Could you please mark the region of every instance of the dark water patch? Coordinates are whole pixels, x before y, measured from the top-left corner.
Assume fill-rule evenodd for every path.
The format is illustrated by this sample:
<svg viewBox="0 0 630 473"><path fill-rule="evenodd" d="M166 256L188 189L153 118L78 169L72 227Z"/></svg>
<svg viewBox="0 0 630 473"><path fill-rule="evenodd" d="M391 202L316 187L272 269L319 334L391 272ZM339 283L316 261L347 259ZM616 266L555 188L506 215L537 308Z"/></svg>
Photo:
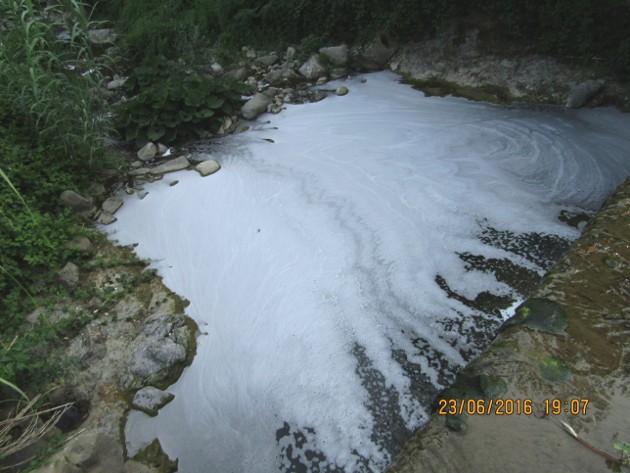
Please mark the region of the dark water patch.
<svg viewBox="0 0 630 473"><path fill-rule="evenodd" d="M535 271L525 268L514 263L506 258L487 258L481 255L476 255L469 253L457 253L461 260L465 262L467 271L474 270L480 271L494 275L497 280L508 285L516 291L522 296L529 294L539 285L542 280L542 276Z"/></svg>
<svg viewBox="0 0 630 473"><path fill-rule="evenodd" d="M501 310L506 309L515 301L511 296L504 296L493 294L488 291L483 291L478 294L473 301L457 293L451 289L445 279L439 275L435 275L435 283L447 294L449 298L455 299L468 307L488 314L492 314L497 316L501 316Z"/></svg>
<svg viewBox="0 0 630 473"><path fill-rule="evenodd" d="M568 239L556 235L536 233L535 232L518 234L507 230L499 230L489 226L483 229L479 238L483 243L509 252L519 256L535 264L546 271L567 252L571 243Z"/></svg>
<svg viewBox="0 0 630 473"><path fill-rule="evenodd" d="M374 367L373 363L367 355L364 347L356 344L352 352L358 362L356 372L368 394L366 406L370 411L374 421L372 429L371 440L380 447L392 457L401 451L403 443L410 437L412 432L407 429L405 422L400 413L399 394L393 386L388 386L382 373Z"/></svg>

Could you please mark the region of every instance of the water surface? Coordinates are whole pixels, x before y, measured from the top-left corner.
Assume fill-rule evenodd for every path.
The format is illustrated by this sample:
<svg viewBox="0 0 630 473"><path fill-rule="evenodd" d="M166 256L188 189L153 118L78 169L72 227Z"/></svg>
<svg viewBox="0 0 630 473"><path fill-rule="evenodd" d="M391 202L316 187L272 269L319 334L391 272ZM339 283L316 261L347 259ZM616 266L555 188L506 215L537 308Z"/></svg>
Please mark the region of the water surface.
<svg viewBox="0 0 630 473"><path fill-rule="evenodd" d="M154 418L132 411L126 429L130 453L158 436L165 451L179 462L181 473L224 472L383 471L409 434L429 417L431 398L452 380L455 371L479 352L508 313L497 309L515 303L580 232L557 218L563 210L575 213L594 211L630 172L630 119L614 110L527 110L494 106L450 98L426 98L386 72L348 80L349 94L302 106L292 106L278 115L263 115L251 131L197 148L211 153L223 166L217 174L201 179L193 170L172 174L149 186L146 198L130 197L118 213L112 236L123 243L136 243L139 256L153 258L168 287L192 302L186 311L202 328L196 359L170 391L177 397Z"/></svg>

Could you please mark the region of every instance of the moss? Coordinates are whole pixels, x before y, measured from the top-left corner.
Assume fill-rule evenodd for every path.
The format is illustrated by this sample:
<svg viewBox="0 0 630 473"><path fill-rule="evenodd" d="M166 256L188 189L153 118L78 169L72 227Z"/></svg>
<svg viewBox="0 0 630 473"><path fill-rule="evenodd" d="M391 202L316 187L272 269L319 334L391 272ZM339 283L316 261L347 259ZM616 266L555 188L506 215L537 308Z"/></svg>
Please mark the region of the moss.
<svg viewBox="0 0 630 473"><path fill-rule="evenodd" d="M476 87L462 85L435 77L424 80L414 79L410 74L404 74L402 83L412 85L413 88L424 92L426 96L435 96L444 97L450 95L464 98L475 101L487 102L504 105L510 104L516 101L516 98L512 96L507 88L495 86L487 85Z"/></svg>
<svg viewBox="0 0 630 473"><path fill-rule="evenodd" d="M154 439L152 443L145 448L139 451L133 458L135 460L143 463L156 469L158 473L175 473L178 469L178 460L171 460L163 451L158 439Z"/></svg>
<svg viewBox="0 0 630 473"><path fill-rule="evenodd" d="M571 374L571 370L568 366L562 359L554 357L547 357L540 362L538 366L541 376L548 381L556 382L563 381L569 378Z"/></svg>
<svg viewBox="0 0 630 473"><path fill-rule="evenodd" d="M505 323L503 329L516 325L522 325L535 330L556 334L564 333L568 325L568 318L564 309L561 305L554 301L548 299L536 298L532 298L517 308L515 315Z"/></svg>

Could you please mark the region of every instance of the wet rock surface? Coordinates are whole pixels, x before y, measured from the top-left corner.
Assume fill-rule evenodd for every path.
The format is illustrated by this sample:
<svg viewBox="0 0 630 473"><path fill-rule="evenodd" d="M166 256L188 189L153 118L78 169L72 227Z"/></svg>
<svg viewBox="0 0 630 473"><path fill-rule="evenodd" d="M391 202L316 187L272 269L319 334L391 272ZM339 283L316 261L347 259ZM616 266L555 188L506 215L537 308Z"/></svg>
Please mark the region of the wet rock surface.
<svg viewBox="0 0 630 473"><path fill-rule="evenodd" d="M76 337L68 341L67 354L74 360L62 386L51 394L51 402L58 404L73 401L76 418L66 430L69 437L61 450L53 455L36 471L50 473L97 472L148 473L158 471L152 467L126 458L120 428L131 405L132 393L137 390L134 403L149 412L154 412L173 397L153 386L164 388L179 376L185 365L195 354L197 327L183 312L185 302L165 287L153 271L144 269L147 263L137 259L130 248L115 247L103 238L93 243L92 258L82 265L80 284L85 287L91 287L106 294L105 299L94 297L83 303L68 301L74 311L81 310L91 319Z"/></svg>
<svg viewBox="0 0 630 473"><path fill-rule="evenodd" d="M542 284L521 307L486 351L459 374L454 385L442 393L429 423L414 435L387 472L444 472L477 471L498 472L605 471L612 463L565 432L559 421L568 423L584 441L614 456L613 443L620 436L627 435L629 405L626 393L630 386L628 335L630 328L630 246L628 242L628 229L630 225L630 179L619 188L590 223L585 232L559 263L548 272ZM450 402L456 407L452 415L448 415ZM607 259L615 259L619 264L607 265ZM462 413L457 412L460 405L465 406Z"/></svg>

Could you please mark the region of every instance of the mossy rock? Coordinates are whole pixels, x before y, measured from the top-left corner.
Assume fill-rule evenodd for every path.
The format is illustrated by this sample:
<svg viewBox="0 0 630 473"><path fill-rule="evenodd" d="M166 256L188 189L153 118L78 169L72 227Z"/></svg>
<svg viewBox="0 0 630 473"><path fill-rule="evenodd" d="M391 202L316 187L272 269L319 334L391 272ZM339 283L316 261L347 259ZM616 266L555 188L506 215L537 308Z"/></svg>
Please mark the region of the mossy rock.
<svg viewBox="0 0 630 473"><path fill-rule="evenodd" d="M523 325L535 330L556 334L563 333L568 325L568 318L564 309L561 305L554 301L547 299L532 298L517 308L516 314L505 323L502 329L517 325Z"/></svg>
<svg viewBox="0 0 630 473"><path fill-rule="evenodd" d="M481 375L480 380L481 389L486 397L490 399L494 399L501 398L507 391L507 385L505 381L499 376L495 376Z"/></svg>
<svg viewBox="0 0 630 473"><path fill-rule="evenodd" d="M452 431L465 433L468 429L467 418L468 417L464 414L460 415L447 415L445 423L447 428Z"/></svg>
<svg viewBox="0 0 630 473"><path fill-rule="evenodd" d="M133 458L133 460L138 461L154 468L160 473L173 473L178 471L178 460L171 460L163 451L158 439L154 439L153 442L143 449L138 452Z"/></svg>
<svg viewBox="0 0 630 473"><path fill-rule="evenodd" d="M557 382L563 381L569 378L571 374L571 370L568 366L562 359L550 356L542 360L538 365L541 376L548 381Z"/></svg>

